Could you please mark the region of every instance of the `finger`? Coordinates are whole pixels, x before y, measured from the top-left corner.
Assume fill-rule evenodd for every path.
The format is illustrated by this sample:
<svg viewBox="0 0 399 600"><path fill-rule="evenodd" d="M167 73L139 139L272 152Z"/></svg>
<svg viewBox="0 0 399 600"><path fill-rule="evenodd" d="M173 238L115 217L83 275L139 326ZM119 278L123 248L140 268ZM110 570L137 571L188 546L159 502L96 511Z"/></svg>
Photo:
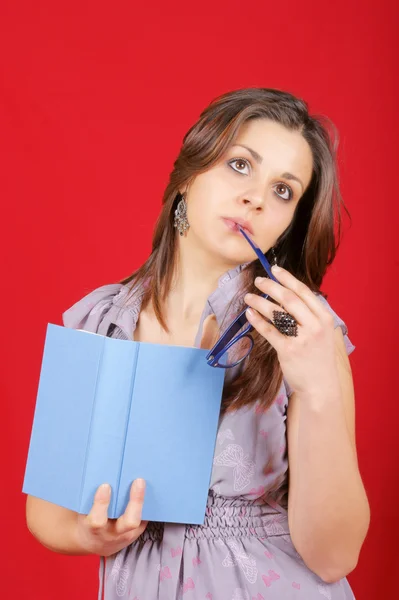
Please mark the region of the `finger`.
<svg viewBox="0 0 399 600"><path fill-rule="evenodd" d="M307 286L288 271L280 267L274 265L272 268L273 274L276 276L283 286L292 291L303 301L316 316L320 318L324 317L327 311L325 311L324 307L315 294Z"/></svg>
<svg viewBox="0 0 399 600"><path fill-rule="evenodd" d="M96 530L100 529L106 526L108 521L108 508L111 497L111 486L108 484L102 484L96 491L94 498L93 505L89 513L86 518L90 528Z"/></svg>
<svg viewBox="0 0 399 600"><path fill-rule="evenodd" d="M138 528L136 529L135 530L135 537L136 539L143 533L146 528L148 524L148 521L144 521L142 520Z"/></svg>
<svg viewBox="0 0 399 600"><path fill-rule="evenodd" d="M295 298L292 302L289 301L285 301L283 311L289 313L297 321L298 325L312 325L316 324L316 318L310 310L299 298ZM263 316L273 322L274 318L273 314L276 310L281 311L281 306L257 294L246 294L244 298L245 302ZM259 285L264 289L268 286L262 284ZM270 289L267 294L271 296Z"/></svg>
<svg viewBox="0 0 399 600"><path fill-rule="evenodd" d="M204 321L201 341L200 348L205 349L211 349L216 342L220 334L218 325L215 314L211 314L213 315L208 315Z"/></svg>
<svg viewBox="0 0 399 600"><path fill-rule="evenodd" d="M131 487L129 502L123 515L117 519L115 526L115 533L122 534L139 527L141 523L141 517L145 491L145 481L139 478L134 481Z"/></svg>
<svg viewBox="0 0 399 600"><path fill-rule="evenodd" d="M257 311L251 308L247 308L246 314L248 321L275 349L278 353L282 350L283 346L286 342L286 337L277 330L275 326L266 321L264 317L260 315Z"/></svg>
<svg viewBox="0 0 399 600"><path fill-rule="evenodd" d="M316 323L317 318L312 311L302 299L293 291L275 282L268 278L255 278L255 284L258 289L272 298L279 304L297 320L297 322L303 325L311 325ZM262 306L265 311L267 305L263 303L264 298L255 295L259 300L254 307L262 313ZM276 310L276 306L274 304L274 310Z"/></svg>
<svg viewBox="0 0 399 600"><path fill-rule="evenodd" d="M263 298L263 297L256 294L246 294L244 298L245 302L249 307L253 308L261 315L272 322L274 321L274 317L273 312L277 310L281 311L281 307L267 299ZM295 315L290 315L295 318L299 326L301 324L299 320Z"/></svg>

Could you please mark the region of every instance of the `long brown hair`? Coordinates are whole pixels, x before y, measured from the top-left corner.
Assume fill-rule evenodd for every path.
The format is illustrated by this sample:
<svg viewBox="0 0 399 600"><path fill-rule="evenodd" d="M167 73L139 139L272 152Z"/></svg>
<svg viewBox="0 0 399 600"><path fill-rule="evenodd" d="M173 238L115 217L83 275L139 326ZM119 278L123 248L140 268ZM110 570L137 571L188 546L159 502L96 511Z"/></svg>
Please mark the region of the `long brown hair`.
<svg viewBox="0 0 399 600"><path fill-rule="evenodd" d="M313 172L311 182L299 202L290 225L280 237L274 247L279 265L287 269L313 291L318 293L327 268L334 260L341 235L341 207L345 207L339 189L336 159L338 140L337 130L330 120L323 116L309 116L307 102L285 91L266 88L247 88L228 92L214 99L184 136L182 145L163 196L163 206L154 231L151 255L139 269L120 283L131 284L130 290L138 289L148 280L142 302L143 308L151 301L157 318L164 330L169 331L163 315L163 304L171 286L176 261L177 235L174 225L174 211L181 196L179 191L186 187L198 175L208 170L217 163L237 137L241 125L250 119L267 119L275 121L292 131L299 131L308 142L313 156ZM265 410L274 402L282 382L282 373L275 349L254 330L255 345L238 377L225 386L223 396L223 409L237 409L260 400ZM265 276L258 259L246 267L243 288L254 293L259 293L253 282L257 275ZM238 312L245 304L235 297L234 309ZM265 255L271 260L270 251Z"/></svg>

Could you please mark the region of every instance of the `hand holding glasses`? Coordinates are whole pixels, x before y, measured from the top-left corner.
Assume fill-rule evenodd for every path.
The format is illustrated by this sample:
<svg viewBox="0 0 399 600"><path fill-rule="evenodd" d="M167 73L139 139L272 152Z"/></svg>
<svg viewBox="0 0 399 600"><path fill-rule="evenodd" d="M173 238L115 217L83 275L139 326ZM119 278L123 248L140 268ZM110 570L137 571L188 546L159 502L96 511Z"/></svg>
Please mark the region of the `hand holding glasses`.
<svg viewBox="0 0 399 600"><path fill-rule="evenodd" d="M250 333L253 329L253 326L249 324L246 315L247 306L235 319L218 340L206 357L208 364L213 367L228 368L234 367L243 361L249 354L253 348L254 342ZM265 256L260 249L255 243L247 234L242 227L239 226L239 230L254 250L261 263L270 279L280 283L272 273L270 264ZM261 294L262 297L268 298L268 294Z"/></svg>

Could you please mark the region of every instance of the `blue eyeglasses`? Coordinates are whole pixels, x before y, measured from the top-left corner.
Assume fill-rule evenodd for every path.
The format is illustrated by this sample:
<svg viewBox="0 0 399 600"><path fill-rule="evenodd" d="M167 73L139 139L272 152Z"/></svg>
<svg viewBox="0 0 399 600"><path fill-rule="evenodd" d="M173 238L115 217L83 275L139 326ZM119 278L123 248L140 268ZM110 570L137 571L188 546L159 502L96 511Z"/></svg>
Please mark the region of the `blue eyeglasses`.
<svg viewBox="0 0 399 600"><path fill-rule="evenodd" d="M253 329L252 325L248 324L246 313L246 307L235 319L219 339L206 356L207 362L211 367L228 368L235 367L247 357L253 348L254 342L250 333ZM260 249L239 225L239 230L256 253L269 278L279 283L271 271L271 267L267 259ZM268 298L268 294L261 294L263 298Z"/></svg>

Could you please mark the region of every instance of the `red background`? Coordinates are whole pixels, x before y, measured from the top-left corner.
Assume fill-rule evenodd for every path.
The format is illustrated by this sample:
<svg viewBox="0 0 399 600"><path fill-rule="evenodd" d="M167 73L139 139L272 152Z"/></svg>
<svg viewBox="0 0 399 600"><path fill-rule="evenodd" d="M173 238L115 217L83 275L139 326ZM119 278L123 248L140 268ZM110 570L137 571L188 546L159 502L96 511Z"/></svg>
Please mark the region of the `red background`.
<svg viewBox="0 0 399 600"><path fill-rule="evenodd" d="M397 277L398 255L394 242L398 213L397 158L395 144L398 135L397 102L398 85L394 75L398 22L397 8L389 1L354 3L347 0L321 3L286 1L276 8L276 3L225 1L136 3L132 2L94 3L3 1L0 8L0 160L2 308L1 393L3 404L0 438L2 446L2 598L56 600L97 597L97 559L56 555L41 547L27 531L24 518L25 498L21 491L47 321L60 323L62 311L96 286L117 281L134 270L149 254L153 226L167 179L184 134L215 95L240 87L257 86L284 88L307 99L312 112L328 114L339 128L341 139L339 156L343 194L353 219L324 287L331 303L348 324L351 339L357 348L351 358L356 388L358 449L360 466L372 507L372 525L357 569L349 578L358 599L371 600L395 596L398 561L397 468L398 369L396 365L394 281Z"/></svg>

